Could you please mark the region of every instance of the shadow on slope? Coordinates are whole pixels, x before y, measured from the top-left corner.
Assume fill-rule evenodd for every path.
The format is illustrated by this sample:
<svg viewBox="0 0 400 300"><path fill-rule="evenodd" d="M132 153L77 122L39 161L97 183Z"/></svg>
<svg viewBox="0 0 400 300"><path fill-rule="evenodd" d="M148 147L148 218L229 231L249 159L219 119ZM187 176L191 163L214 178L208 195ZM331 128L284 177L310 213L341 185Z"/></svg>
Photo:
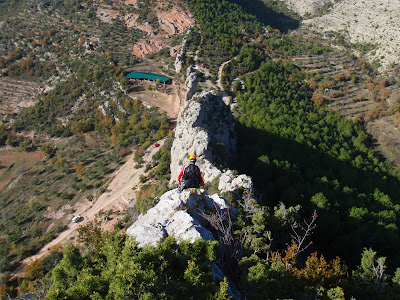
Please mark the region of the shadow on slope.
<svg viewBox="0 0 400 300"><path fill-rule="evenodd" d="M316 233L310 238L314 241L315 250L319 251L331 258L338 256L345 260L346 264L352 267L359 264L360 256L364 247L371 247L381 255L388 257L388 263L395 266L400 264L400 259L397 254L397 250L400 245L399 227L400 205L398 189L399 185L398 179L376 168L371 171L354 166L348 161L343 161L316 150L306 145L289 140L252 128L247 128L237 123L239 157L237 169L252 176L257 190L263 194L263 204L271 207L277 205L281 202L288 206L300 204L303 217L309 217L315 208L318 214ZM286 233L285 240L276 245L283 248L285 243L289 242L290 236Z"/></svg>
<svg viewBox="0 0 400 300"><path fill-rule="evenodd" d="M260 0L228 0L231 2L240 5L243 10L244 11L255 16L262 24L271 26L273 28L278 29L282 32L286 33L290 30L293 30L298 28L300 24L299 20L287 15L276 11L271 8L272 4L269 5Z"/></svg>

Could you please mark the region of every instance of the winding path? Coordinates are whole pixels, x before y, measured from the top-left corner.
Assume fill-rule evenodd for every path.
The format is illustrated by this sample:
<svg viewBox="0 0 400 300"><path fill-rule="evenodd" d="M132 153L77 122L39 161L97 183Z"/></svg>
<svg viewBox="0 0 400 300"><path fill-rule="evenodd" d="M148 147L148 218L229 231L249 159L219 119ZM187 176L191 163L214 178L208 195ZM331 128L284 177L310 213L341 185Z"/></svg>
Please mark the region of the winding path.
<svg viewBox="0 0 400 300"><path fill-rule="evenodd" d="M229 96L225 91L222 85L222 73L224 66L232 61L238 57L238 55L236 55L236 56L221 64L220 68L219 66L217 81L217 86L219 89L222 95L222 99L226 105L230 106L230 100Z"/></svg>

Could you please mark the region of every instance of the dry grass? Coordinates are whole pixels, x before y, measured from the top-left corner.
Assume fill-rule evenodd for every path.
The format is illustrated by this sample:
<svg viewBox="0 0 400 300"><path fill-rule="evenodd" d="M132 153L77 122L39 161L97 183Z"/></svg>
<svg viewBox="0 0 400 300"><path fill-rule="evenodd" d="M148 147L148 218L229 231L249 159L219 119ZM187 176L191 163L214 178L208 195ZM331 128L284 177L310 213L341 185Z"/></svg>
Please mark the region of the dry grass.
<svg viewBox="0 0 400 300"><path fill-rule="evenodd" d="M44 154L40 151L36 151L34 152L8 152L0 153L0 191L14 178L26 170L32 168L34 165L43 160Z"/></svg>

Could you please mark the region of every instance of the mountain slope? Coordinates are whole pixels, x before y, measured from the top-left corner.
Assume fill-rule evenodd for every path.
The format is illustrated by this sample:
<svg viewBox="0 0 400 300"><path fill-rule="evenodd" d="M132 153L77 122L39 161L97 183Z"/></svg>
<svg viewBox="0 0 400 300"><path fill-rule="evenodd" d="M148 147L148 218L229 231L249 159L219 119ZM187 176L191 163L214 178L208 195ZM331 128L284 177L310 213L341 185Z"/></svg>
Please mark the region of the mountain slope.
<svg viewBox="0 0 400 300"><path fill-rule="evenodd" d="M351 45L340 33L321 35L303 26L297 29L296 17L272 1L219 0L189 0L176 3L169 1L79 1L32 1L25 11L15 1L13 15L5 18L1 28L3 74L18 82L38 82L34 87L21 91L28 98L38 89L44 91L32 100L29 107L12 114L5 112L0 141L23 151L40 148L47 158L30 169L18 168L13 180L2 193L1 245L7 245L0 253L3 282L8 279L8 272L23 258L32 254L60 232L82 203L93 201L95 208L106 195L110 174L121 166L128 151L133 151L137 167L147 170L139 179L138 195L126 201L137 200L131 222L137 213L156 212L159 199L176 203L181 214L176 191L166 193L175 197L158 197L175 183L176 175L189 153L196 152L207 182L206 187L210 194L224 183L230 187L236 177L237 171L224 172L223 168L232 166L253 176L256 193L246 190L226 191L220 195L239 211L235 223L211 214L203 225L218 238L219 254L211 259L202 256L202 261L179 260L184 277L164 273L166 264L147 264L146 273L167 274L159 289L139 289L145 279L137 273L141 255L160 253L173 257L186 254L171 238L143 251L121 234L106 234L94 222L80 229L84 234L81 245L66 247L59 265L60 254L54 253L27 266L25 279L8 283L20 287L20 292L32 291L41 281L54 297L77 295L100 297L155 293L159 295L176 286L175 277L184 291L195 282L213 287L207 295L215 294L216 284L210 282L210 261L216 261L245 298L271 298L352 297L374 299L382 296L391 297L398 292L399 261L395 251L399 246L399 199L398 194L399 172L374 152L374 140L363 130L366 123L385 114L392 114L386 121L395 121L400 109L394 98L398 77L382 78L375 63L369 64L364 56L373 45ZM162 147L152 161L143 166L143 156L150 145L170 132L172 124L154 108L146 108L141 93L155 100L174 91L187 99L197 90L202 97L191 100L181 115L189 118L184 129L177 127L171 158L168 147ZM173 87L147 82L128 82L123 75L129 70L147 71L169 75L174 81ZM181 85L186 68L200 83L185 88ZM191 13L197 18L196 27L185 33L185 44L179 45L191 20L185 21ZM173 55L180 47L181 70L176 74ZM220 100L221 94L233 110L236 126L237 144L232 124L232 113ZM140 42L146 43L142 48L142 58L132 56L132 48ZM215 86L216 75L225 92L201 91ZM19 105L7 89L7 108ZM193 118L203 105L208 114L197 119ZM129 221L127 216L113 228L119 230ZM378 278L371 276L377 267L386 275ZM121 268L130 258L139 260L128 268ZM145 228L158 226L142 216ZM199 242L193 249L206 249L211 244ZM105 223L115 215L105 211L102 216ZM62 272L71 272L67 282L60 280ZM123 280L126 275L139 279L127 288L133 279ZM103 249L104 243L115 248L116 252ZM386 267L383 259L376 259L377 254L387 257ZM169 18L163 13L169 11L176 17ZM334 108L348 119L329 110ZM0 291L16 292L2 286ZM175 12L183 13L179 22ZM352 56L358 48L360 57ZM239 159L235 161L237 145ZM250 181L237 180L242 185ZM161 226L169 226L164 219ZM182 26L172 25L182 21Z"/></svg>
<svg viewBox="0 0 400 300"><path fill-rule="evenodd" d="M375 60L382 68L382 71L392 71L394 66L398 63L398 59L400 52L400 38L398 34L398 28L400 24L400 20L398 16L398 8L400 4L399 0L393 1L378 1L369 0L365 1L351 0L346 0L333 4L324 15L306 20L302 24L310 30L314 30L325 35L329 35L331 31L340 33L347 42L354 44L370 44L374 45L371 50L367 54L367 58L371 61Z"/></svg>

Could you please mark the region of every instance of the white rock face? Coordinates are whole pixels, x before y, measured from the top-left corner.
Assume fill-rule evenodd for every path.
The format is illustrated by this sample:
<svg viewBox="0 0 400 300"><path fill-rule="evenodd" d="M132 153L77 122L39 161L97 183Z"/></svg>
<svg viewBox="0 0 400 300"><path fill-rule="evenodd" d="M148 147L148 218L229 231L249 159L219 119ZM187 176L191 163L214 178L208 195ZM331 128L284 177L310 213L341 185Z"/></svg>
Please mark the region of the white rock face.
<svg viewBox="0 0 400 300"><path fill-rule="evenodd" d="M392 62L398 63L400 54L400 36L399 32L400 22L400 15L399 11L400 5L400 0L384 0L380 1L370 0L344 0L335 4L326 15L316 18L303 21L304 25L309 25L318 32L331 32L329 31L339 32L352 43L375 43L377 47L370 55L369 60L378 59L382 66L382 70L388 69ZM303 2L302 0L296 2Z"/></svg>
<svg viewBox="0 0 400 300"><path fill-rule="evenodd" d="M228 170L228 171L222 174L220 178L219 183L218 189L220 192L233 191L234 191L241 187L253 191L253 183L251 177L247 176L248 175L243 174L236 176L235 176L231 170Z"/></svg>
<svg viewBox="0 0 400 300"><path fill-rule="evenodd" d="M185 53L185 46L187 41L186 36L190 35L191 29L190 29L186 32L185 36L182 41L180 50L176 56L174 65L176 73L180 73L181 70L183 65L184 65Z"/></svg>
<svg viewBox="0 0 400 300"><path fill-rule="evenodd" d="M191 99L195 93L197 88L198 80L197 81L198 77L197 74L192 66L190 66L187 70L187 74L185 83L185 87L183 93L184 93L183 97L184 101L187 101Z"/></svg>
<svg viewBox="0 0 400 300"><path fill-rule="evenodd" d="M199 238L207 240L214 240L212 233L203 226L206 222L200 215L200 211L208 213L215 210L224 211L228 209L233 215L237 210L229 205L231 204L216 194L209 196L203 193L192 193L190 189L179 192L176 188L162 195L158 204L152 208L144 215L140 215L137 221L127 229L127 234L135 238L140 248L147 244L155 246L158 242L163 240L168 236L172 236L177 239L194 241Z"/></svg>
<svg viewBox="0 0 400 300"><path fill-rule="evenodd" d="M282 2L285 2L288 7L299 14L299 15L303 16L308 13L310 14L314 14L315 13L320 9L327 3L331 0L285 0Z"/></svg>
<svg viewBox="0 0 400 300"><path fill-rule="evenodd" d="M178 117L174 140L171 151L171 182L176 181L180 171L184 165L189 163L188 158L192 153L198 157L197 164L199 166L205 181L211 181L223 173L213 165L213 162L232 161L236 158L236 138L232 114L221 98L217 97L215 91L196 93L183 109Z"/></svg>

